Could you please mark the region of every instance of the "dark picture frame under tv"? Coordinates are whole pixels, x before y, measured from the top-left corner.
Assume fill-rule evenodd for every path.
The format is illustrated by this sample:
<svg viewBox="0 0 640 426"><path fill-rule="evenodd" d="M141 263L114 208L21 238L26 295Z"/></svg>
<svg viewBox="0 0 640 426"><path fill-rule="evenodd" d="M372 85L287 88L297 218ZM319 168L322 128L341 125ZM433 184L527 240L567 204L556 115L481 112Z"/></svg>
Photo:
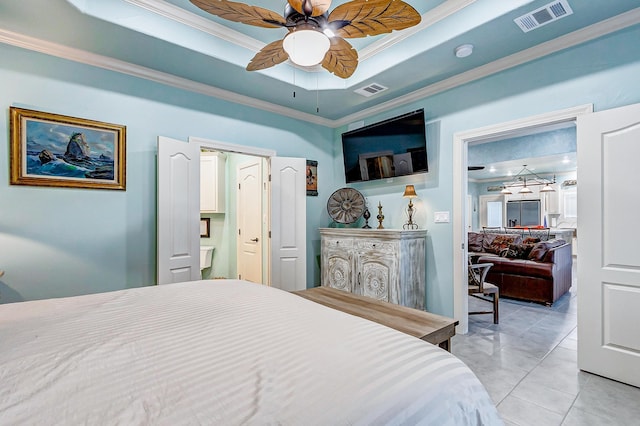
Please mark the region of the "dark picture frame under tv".
<svg viewBox="0 0 640 426"><path fill-rule="evenodd" d="M376 180L428 172L428 160L426 148L426 128L424 114L424 110L420 109L403 115L346 132L342 134L343 155L345 170L346 183L351 183Z"/></svg>

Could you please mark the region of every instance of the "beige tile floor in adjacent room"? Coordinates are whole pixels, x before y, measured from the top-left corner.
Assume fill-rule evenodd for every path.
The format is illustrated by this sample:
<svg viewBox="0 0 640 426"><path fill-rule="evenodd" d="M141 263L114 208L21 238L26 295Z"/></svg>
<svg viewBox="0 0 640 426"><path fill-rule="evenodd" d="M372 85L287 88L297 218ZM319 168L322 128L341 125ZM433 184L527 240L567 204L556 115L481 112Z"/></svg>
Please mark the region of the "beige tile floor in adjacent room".
<svg viewBox="0 0 640 426"><path fill-rule="evenodd" d="M574 261L574 281L571 291L566 294L551 307L506 299L500 300L500 324L494 326L491 315L470 315L469 334L456 336L452 339L452 352L466 363L475 373L485 386L496 405L506 425L532 425L541 426L564 425L571 426L640 425L640 389L577 370L577 287ZM486 310L488 303L469 297L470 310Z"/></svg>

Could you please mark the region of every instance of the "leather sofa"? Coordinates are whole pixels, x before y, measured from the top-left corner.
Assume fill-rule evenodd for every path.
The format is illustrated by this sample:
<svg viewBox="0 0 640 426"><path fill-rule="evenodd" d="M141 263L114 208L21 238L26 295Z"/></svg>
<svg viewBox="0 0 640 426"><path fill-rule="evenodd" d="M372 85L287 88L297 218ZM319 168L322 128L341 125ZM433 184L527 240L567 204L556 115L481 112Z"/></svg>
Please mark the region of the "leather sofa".
<svg viewBox="0 0 640 426"><path fill-rule="evenodd" d="M505 297L543 303L549 306L569 290L572 282L572 252L571 245L562 240L537 241L530 238L524 238L518 234L496 234L480 232L469 232L468 238L470 259L475 263L494 263L485 280L499 287L500 297Z"/></svg>

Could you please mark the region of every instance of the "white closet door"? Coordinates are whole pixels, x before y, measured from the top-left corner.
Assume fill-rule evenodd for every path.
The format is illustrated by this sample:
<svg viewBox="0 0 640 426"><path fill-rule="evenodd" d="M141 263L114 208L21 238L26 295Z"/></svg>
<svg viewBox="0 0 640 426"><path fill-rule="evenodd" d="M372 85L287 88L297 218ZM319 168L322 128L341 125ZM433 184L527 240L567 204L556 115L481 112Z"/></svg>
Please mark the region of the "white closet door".
<svg viewBox="0 0 640 426"><path fill-rule="evenodd" d="M199 236L200 158L199 145L160 136L158 140L157 218L158 272L158 284L165 284L177 282L198 280L201 278L199 266L199 253L200 241Z"/></svg>
<svg viewBox="0 0 640 426"><path fill-rule="evenodd" d="M272 157L270 166L271 176L271 286L289 291L306 289L306 159L299 158Z"/></svg>

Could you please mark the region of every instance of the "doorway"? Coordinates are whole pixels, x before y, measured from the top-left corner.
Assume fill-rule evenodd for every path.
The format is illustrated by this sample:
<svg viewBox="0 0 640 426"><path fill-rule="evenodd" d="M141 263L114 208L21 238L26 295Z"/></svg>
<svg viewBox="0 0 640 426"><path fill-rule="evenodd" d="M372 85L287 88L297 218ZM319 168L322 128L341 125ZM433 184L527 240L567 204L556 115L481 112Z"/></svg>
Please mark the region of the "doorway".
<svg viewBox="0 0 640 426"><path fill-rule="evenodd" d="M454 269L453 273L454 293L454 317L460 321L458 332L464 335L468 330L468 318L467 273L467 237L465 221L468 210L471 206L467 205L468 183L468 143L481 142L509 138L527 129L532 129L565 122L576 121L578 116L593 112L593 107L591 104L522 119L474 130L454 134L453 171L453 196L453 215Z"/></svg>
<svg viewBox="0 0 640 426"><path fill-rule="evenodd" d="M211 215L211 239L201 239L202 244L212 245L214 249L212 267L208 270L203 271L203 278L219 278L242 279L257 283L270 285L269 275L269 262L264 260L264 254L269 252L268 230L270 225L268 214L269 206L268 202L269 196L265 183L268 179L268 158L275 156L275 152L248 147L238 146L200 139L199 143L201 152L215 150L226 157L224 188L226 210L220 214ZM190 143L195 142L194 138L190 138Z"/></svg>
<svg viewBox="0 0 640 426"><path fill-rule="evenodd" d="M206 220L208 231L205 237L201 235L200 244L204 247L213 247L211 266L202 270L202 279L227 278L238 278L262 284L267 282L268 272L268 262L264 261L263 254L268 252L268 224L267 220L268 202L267 186L263 184L267 178L267 159L263 157L227 151L215 151L202 147L201 151L201 220ZM213 154L222 159L218 164L221 169L218 179L205 179L207 172L202 159L206 159ZM221 200L217 203L223 207L217 210L203 209L203 202L210 193L221 194ZM248 196L242 197L249 192Z"/></svg>
<svg viewBox="0 0 640 426"><path fill-rule="evenodd" d="M306 158L278 157L274 150L250 146L232 144L195 137L189 137L189 144L225 152L237 159L238 164L260 160L262 165L261 191L263 195L261 204L262 212L261 218L262 226L262 284L286 290L301 290L307 288L306 257ZM228 200L231 206L237 206L236 198ZM237 170L237 165L231 164L228 170ZM238 228L233 228L234 232L233 242L237 241L235 234ZM236 209L231 215L237 217L238 213ZM231 194L237 194L235 185Z"/></svg>
<svg viewBox="0 0 640 426"><path fill-rule="evenodd" d="M269 250L263 250L264 264L268 266L268 273L263 283L277 288L299 290L307 288L306 251L306 162L305 158L277 157L273 150L224 143L191 137L188 142L159 136L158 141L157 230L158 250L158 284L167 284L201 279L199 264L200 258L200 236L202 232L200 209L200 153L202 149L252 155L263 158L267 166L263 169L268 172L268 179L263 180L267 207L263 209L268 238L262 238ZM236 216L238 212L234 211L230 216ZM235 207L235 202L228 202Z"/></svg>

